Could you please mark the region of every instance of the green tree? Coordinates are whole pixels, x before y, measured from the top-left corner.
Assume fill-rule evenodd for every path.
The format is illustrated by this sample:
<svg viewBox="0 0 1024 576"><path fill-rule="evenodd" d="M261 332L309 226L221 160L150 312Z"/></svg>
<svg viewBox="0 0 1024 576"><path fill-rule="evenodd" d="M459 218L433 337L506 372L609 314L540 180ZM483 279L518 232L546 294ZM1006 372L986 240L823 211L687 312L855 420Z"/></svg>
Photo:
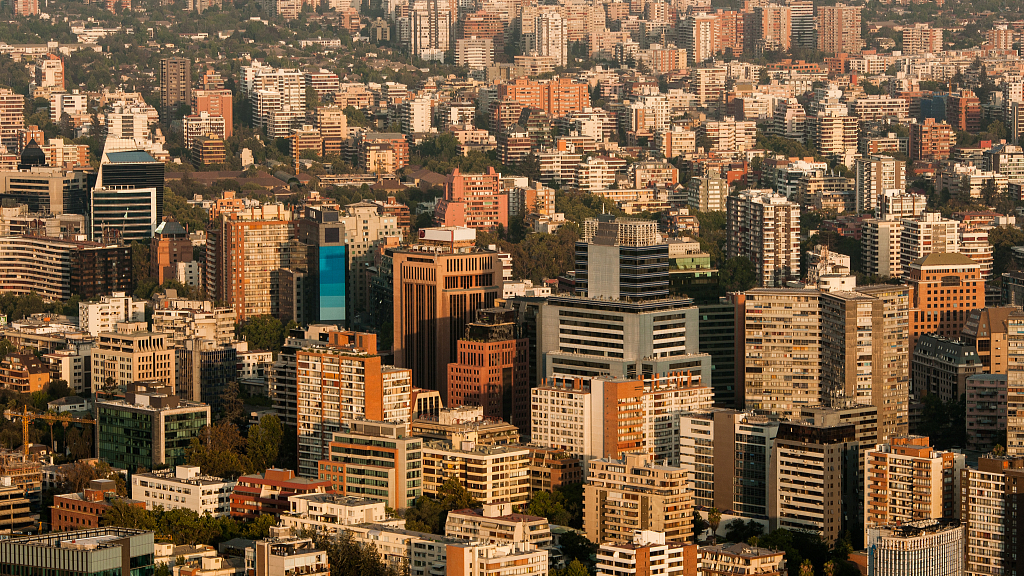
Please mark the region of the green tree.
<svg viewBox="0 0 1024 576"><path fill-rule="evenodd" d="M596 553L598 546L587 538L587 537L576 531L568 531L559 538L560 547L567 562L574 560L583 563L589 564L591 556Z"/></svg>
<svg viewBox="0 0 1024 576"><path fill-rule="evenodd" d="M251 464L246 456L241 453L241 448L247 443L240 434L237 426L228 420L222 420L211 426L207 426L202 429L198 438L192 438L190 446L186 450L186 459L190 465L199 466L204 473L220 477L235 478L250 471Z"/></svg>
<svg viewBox="0 0 1024 576"><path fill-rule="evenodd" d="M756 286L758 281L755 268L753 264L747 257L739 256L727 260L719 271L720 285L728 292L740 292L748 290Z"/></svg>
<svg viewBox="0 0 1024 576"><path fill-rule="evenodd" d="M815 576L814 567L810 560L804 560L800 566L799 576Z"/></svg>
<svg viewBox="0 0 1024 576"><path fill-rule="evenodd" d="M570 522L570 516L556 495L546 491L538 491L528 505L527 512L532 515L546 517L550 523L565 526Z"/></svg>
<svg viewBox="0 0 1024 576"><path fill-rule="evenodd" d="M444 508L448 511L475 508L481 504L475 499L456 477L449 477L445 481L438 489L437 498Z"/></svg>
<svg viewBox="0 0 1024 576"><path fill-rule="evenodd" d="M703 532L709 528L709 524L697 510L694 510L692 514L693 530L695 537L699 537Z"/></svg>
<svg viewBox="0 0 1024 576"><path fill-rule="evenodd" d="M278 521L276 516L269 514L262 514L244 527L243 534L245 538L256 540L267 538L270 532L270 527L276 526Z"/></svg>
<svg viewBox="0 0 1024 576"><path fill-rule="evenodd" d="M109 526L134 529L147 530L155 530L156 524L152 514L143 507L133 505L122 499L117 499L112 502L110 507L106 509L100 519L100 525L105 527Z"/></svg>
<svg viewBox="0 0 1024 576"><path fill-rule="evenodd" d="M242 339L248 342L251 350L263 350L276 352L280 351L286 337L285 326L278 318L267 315L252 317L236 327L236 334Z"/></svg>
<svg viewBox="0 0 1024 576"><path fill-rule="evenodd" d="M989 230L988 239L993 248L993 274L995 278L1001 278L1002 273L1017 269L1013 254L1013 247L1024 245L1024 231L1015 227L998 227Z"/></svg>
<svg viewBox="0 0 1024 576"><path fill-rule="evenodd" d="M562 576L589 576L590 574L588 569L578 559L573 559L566 568Z"/></svg>
<svg viewBox="0 0 1024 576"><path fill-rule="evenodd" d="M274 415L266 415L261 417L258 424L249 427L247 440L246 453L250 464L250 468L254 471L262 471L272 467L276 462L283 434L283 430L279 418Z"/></svg>
<svg viewBox="0 0 1024 576"><path fill-rule="evenodd" d="M722 519L722 515L720 511L716 507L712 507L708 514L708 522L712 530L712 535L713 541L717 541L717 531Z"/></svg>

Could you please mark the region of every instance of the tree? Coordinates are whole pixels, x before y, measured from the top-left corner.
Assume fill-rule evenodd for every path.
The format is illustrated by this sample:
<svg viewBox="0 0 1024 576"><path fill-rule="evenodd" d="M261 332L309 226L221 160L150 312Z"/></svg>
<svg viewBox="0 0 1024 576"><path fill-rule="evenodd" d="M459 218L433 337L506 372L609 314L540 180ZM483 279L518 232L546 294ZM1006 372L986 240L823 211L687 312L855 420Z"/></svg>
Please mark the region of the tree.
<svg viewBox="0 0 1024 576"><path fill-rule="evenodd" d="M755 268L752 262L747 257L739 256L727 260L719 271L720 285L728 292L740 292L748 290L757 285L757 277Z"/></svg>
<svg viewBox="0 0 1024 576"><path fill-rule="evenodd" d="M256 540L267 538L270 532L270 527L275 526L278 521L276 516L269 514L262 514L243 528L243 534L245 538Z"/></svg>
<svg viewBox="0 0 1024 576"><path fill-rule="evenodd" d="M559 540L561 549L566 561L575 560L584 563L590 563L590 557L597 551L598 546L583 535L576 531L569 531L562 535Z"/></svg>
<svg viewBox="0 0 1024 576"><path fill-rule="evenodd" d="M437 498L444 508L448 511L474 508L480 505L479 503L459 481L456 477L448 477L445 481L438 489Z"/></svg>
<svg viewBox="0 0 1024 576"><path fill-rule="evenodd" d="M147 530L154 530L156 525L153 515L143 507L139 507L129 503L124 500L119 499L113 501L111 505L103 514L100 519L100 525L105 527L109 526L134 529Z"/></svg>
<svg viewBox="0 0 1024 576"><path fill-rule="evenodd" d="M219 398L221 420L237 424L244 424L244 403L240 397L240 392L238 383L233 381L228 383L224 388Z"/></svg>
<svg viewBox="0 0 1024 576"><path fill-rule="evenodd" d="M570 516L555 494L545 491L538 491L528 505L527 512L532 515L546 517L550 523L564 526L569 524Z"/></svg>
<svg viewBox="0 0 1024 576"><path fill-rule="evenodd" d="M250 463L250 469L255 472L265 470L274 466L277 458L283 434L283 430L279 418L274 415L266 415L261 417L258 424L249 427L246 448L246 454Z"/></svg>
<svg viewBox="0 0 1024 576"><path fill-rule="evenodd" d="M712 530L712 534L713 540L717 541L717 531L722 519L722 515L720 511L716 507L712 507L708 514L708 522Z"/></svg>
<svg viewBox="0 0 1024 576"><path fill-rule="evenodd" d="M578 560L574 559L569 564L564 571L563 576L589 576L590 574L587 568Z"/></svg>
<svg viewBox="0 0 1024 576"><path fill-rule="evenodd" d="M236 332L240 339L247 341L251 349L255 350L280 351L286 336L284 324L278 318L267 315L252 317L236 327Z"/></svg>
<svg viewBox="0 0 1024 576"><path fill-rule="evenodd" d="M800 565L799 576L815 576L814 571L814 567L810 560L804 560Z"/></svg>
<svg viewBox="0 0 1024 576"><path fill-rule="evenodd" d="M1001 278L1002 273L1016 269L1012 247L1024 245L1024 231L1015 227L997 227L989 230L988 236L989 242L993 247L993 277Z"/></svg>
<svg viewBox="0 0 1024 576"><path fill-rule="evenodd" d="M203 427L198 438L192 438L190 447L186 449L186 459L190 465L199 466L204 473L220 477L235 478L251 470L251 464L246 456L241 453L241 448L247 444L241 436L237 426L225 419L213 425Z"/></svg>
<svg viewBox="0 0 1024 576"><path fill-rule="evenodd" d="M694 510L692 514L693 528L693 532L696 537L701 535L709 526L709 524L697 510Z"/></svg>

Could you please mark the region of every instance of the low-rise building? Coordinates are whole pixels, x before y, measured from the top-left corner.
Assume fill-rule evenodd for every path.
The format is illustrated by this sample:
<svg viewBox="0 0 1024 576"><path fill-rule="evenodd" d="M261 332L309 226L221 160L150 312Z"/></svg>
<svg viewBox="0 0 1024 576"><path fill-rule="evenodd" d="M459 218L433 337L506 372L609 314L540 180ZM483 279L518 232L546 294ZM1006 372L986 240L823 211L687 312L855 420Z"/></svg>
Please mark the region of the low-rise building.
<svg viewBox="0 0 1024 576"><path fill-rule="evenodd" d="M96 479L89 482L82 492L59 495L55 495L53 504L51 508L51 530L58 531L83 529L100 527L100 520L105 511L109 509L115 501L121 500L134 507L145 508L146 504L140 501L118 498L116 491L116 484L113 480L105 479Z"/></svg>
<svg viewBox="0 0 1024 576"><path fill-rule="evenodd" d="M17 537L0 541L0 566L16 568L34 574L51 574L57 576L80 574L87 570L92 574L116 574L151 573L155 570L154 559L154 535L153 531L108 527L96 529L69 531L54 531L40 535Z"/></svg>
<svg viewBox="0 0 1024 576"><path fill-rule="evenodd" d="M172 469L143 473L132 474L131 494L133 499L144 502L147 509L152 510L159 506L166 510L181 509L193 510L200 515L208 513L214 517L228 516L230 512L230 496L236 482L234 481L203 474L198 466L179 465Z"/></svg>
<svg viewBox="0 0 1024 576"><path fill-rule="evenodd" d="M696 544L689 544L681 542L667 541L664 533L650 530L637 530L628 542L609 542L601 544L597 552L596 576L618 576L626 574L687 574L687 566L696 566Z"/></svg>
<svg viewBox="0 0 1024 576"><path fill-rule="evenodd" d="M48 366L32 354L23 354L13 353L0 360L0 388L23 394L30 394L42 391L50 381L50 370Z"/></svg>
<svg viewBox="0 0 1024 576"><path fill-rule="evenodd" d="M279 518L279 527L291 528L293 532L301 530L312 530L335 534L349 525L368 523L386 523L388 519L385 502L373 499L349 497L326 493L295 494L288 497L290 504L290 512L281 514Z"/></svg>
<svg viewBox="0 0 1024 576"><path fill-rule="evenodd" d="M703 576L734 576L738 575L763 576L783 576L788 574L785 552L752 546L744 543L735 543L699 547L699 573Z"/></svg>
<svg viewBox="0 0 1024 576"><path fill-rule="evenodd" d="M493 544L508 544L525 542L540 547L549 546L552 542L552 535L547 518L511 512L513 507L506 502L484 504L482 508L456 510L449 512L445 527L445 536L480 541Z"/></svg>
<svg viewBox="0 0 1024 576"><path fill-rule="evenodd" d="M246 574L253 576L277 576L289 574L308 576L330 576L330 567L327 552L316 547L310 538L301 538L286 536L256 541L253 548L246 548L245 563Z"/></svg>
<svg viewBox="0 0 1024 576"><path fill-rule="evenodd" d="M236 519L249 520L256 518L263 514L278 515L291 512L291 504L288 498L294 495L324 493L332 486L329 481L308 479L296 476L293 470L271 468L262 473L255 473L239 477L231 495L231 516Z"/></svg>

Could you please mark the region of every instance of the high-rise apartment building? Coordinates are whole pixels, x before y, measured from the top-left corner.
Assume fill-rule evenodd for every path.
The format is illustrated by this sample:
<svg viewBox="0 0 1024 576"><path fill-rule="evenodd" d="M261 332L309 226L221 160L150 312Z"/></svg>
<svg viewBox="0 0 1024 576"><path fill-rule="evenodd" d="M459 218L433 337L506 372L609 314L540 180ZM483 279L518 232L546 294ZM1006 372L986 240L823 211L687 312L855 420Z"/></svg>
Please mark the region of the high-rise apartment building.
<svg viewBox="0 0 1024 576"><path fill-rule="evenodd" d="M789 6L781 4L766 4L754 8L752 16L745 19L744 26L744 31L747 47L752 53L757 54L767 51L785 52L789 50L792 42L792 22L791 10Z"/></svg>
<svg viewBox="0 0 1024 576"><path fill-rule="evenodd" d="M454 478L466 487L472 498L484 504L504 502L516 507L526 506L530 499L529 448L521 445L479 445L466 441L457 446L453 446L446 442L423 442L423 493L436 496L440 487L449 478Z"/></svg>
<svg viewBox="0 0 1024 576"><path fill-rule="evenodd" d="M398 106L399 120L403 134L425 133L430 131L432 118L432 103L430 99L424 97L422 98L412 98L401 102Z"/></svg>
<svg viewBox="0 0 1024 576"><path fill-rule="evenodd" d="M332 482L332 492L342 496L364 498L386 502L389 507L399 510L408 508L422 493L422 457L423 439L410 433L409 424L405 422L385 422L369 420L345 421L340 431L335 433L329 443L328 455L318 462L318 480ZM366 446L374 446L372 451L367 450Z"/></svg>
<svg viewBox="0 0 1024 576"><path fill-rule="evenodd" d="M937 53L943 50L943 29L939 28L932 28L926 23L918 23L911 27L904 28L902 32L903 48L904 53L909 55Z"/></svg>
<svg viewBox="0 0 1024 576"><path fill-rule="evenodd" d="M486 68L493 65L494 61L495 51L493 40L490 38L478 38L474 36L455 40L455 64L458 66L464 66L472 70L478 70Z"/></svg>
<svg viewBox="0 0 1024 576"><path fill-rule="evenodd" d="M980 266L967 256L954 253L933 253L910 263L905 272L910 289L910 345L912 350L921 334L932 333L948 337L958 337L971 311L985 306L985 282L980 275Z"/></svg>
<svg viewBox="0 0 1024 576"><path fill-rule="evenodd" d="M751 120L737 120L732 117L726 117L719 121L709 121L702 123L698 130L698 136L704 138L710 143L710 147L707 151L741 151L751 150L756 147L756 136L757 132L756 123Z"/></svg>
<svg viewBox="0 0 1024 576"><path fill-rule="evenodd" d="M960 471L965 465L965 455L959 452L937 451L930 446L928 437L916 436L898 436L867 452L865 466L866 474L865 483L864 512L866 540L870 539L870 529L941 518L954 518L959 511L955 508L960 495L955 488L960 476Z"/></svg>
<svg viewBox="0 0 1024 576"><path fill-rule="evenodd" d="M682 28L681 35L681 46L687 50L688 62L695 64L700 64L712 58L718 50L719 40L719 21L717 16L713 14L693 14L682 20L680 24Z"/></svg>
<svg viewBox="0 0 1024 576"><path fill-rule="evenodd" d="M25 124L25 96L18 94L7 88L0 88L0 145L7 146L8 150L19 150L19 135Z"/></svg>
<svg viewBox="0 0 1024 576"><path fill-rule="evenodd" d="M568 36L568 22L556 11L544 11L536 15L532 49L538 56L550 58L553 65L557 67L566 65L569 41Z"/></svg>
<svg viewBox="0 0 1024 576"><path fill-rule="evenodd" d="M683 413L708 411L712 403L712 392L709 387L683 374L647 378L598 378L550 379L532 390L531 441L537 445L564 450L585 462L597 458L618 458L626 453L642 451L660 462L675 465L680 464L679 427L678 417Z"/></svg>
<svg viewBox="0 0 1024 576"><path fill-rule="evenodd" d="M161 286L167 280L176 279L178 263L183 262L189 263L193 261L194 250L187 231L172 217L168 216L156 227L150 246L150 274Z"/></svg>
<svg viewBox="0 0 1024 576"><path fill-rule="evenodd" d="M116 332L117 324L124 323L146 322L146 304L144 300L136 299L124 292L115 292L110 295L101 297L98 302L79 302L79 328L95 337L104 332Z"/></svg>
<svg viewBox="0 0 1024 576"><path fill-rule="evenodd" d="M943 218L939 212L924 212L919 218L903 218L902 223L902 232L900 242L900 257L903 274L907 276L911 263L930 254L937 253L959 253L959 221Z"/></svg>
<svg viewBox="0 0 1024 576"><path fill-rule="evenodd" d="M377 352L376 336L371 333L327 332L328 340L325 346L300 349L296 354L297 374L299 381L299 399L297 409L299 474L306 477L317 477L318 461L330 459L329 444L335 433L340 431L343 422L349 420L404 421L409 418L410 411L411 371L384 365Z"/></svg>
<svg viewBox="0 0 1024 576"><path fill-rule="evenodd" d="M1010 313L1007 322L1008 367L1006 384L1007 454L1016 457L1024 457L1024 313L1016 311Z"/></svg>
<svg viewBox="0 0 1024 576"><path fill-rule="evenodd" d="M651 530L664 533L666 538L674 541L689 542L694 538L692 523L693 497L689 489L685 469L655 464L650 456L642 454L624 454L622 459L607 458L590 461L588 479L584 486L584 527L587 538L593 542L631 542L635 530Z"/></svg>
<svg viewBox="0 0 1024 576"><path fill-rule="evenodd" d="M737 516L768 521L769 484L772 456L771 448L779 427L779 421L734 410L716 408L704 411L695 411L680 416L680 466L688 471L688 480L693 488L695 506L700 509L732 510Z"/></svg>
<svg viewBox="0 0 1024 576"><path fill-rule="evenodd" d="M125 322L117 325L116 331L100 332L92 348L92 391L102 390L114 386L126 386L139 381L159 382L169 387L173 394L175 383L175 357L168 334L146 331L146 322Z"/></svg>
<svg viewBox="0 0 1024 576"><path fill-rule="evenodd" d="M845 531L853 527L856 517L858 474L858 444L855 434L855 427L851 425L828 426L792 423L781 423L775 440L771 465L771 490L769 502L769 513L771 529L801 530L819 534L825 542L833 543L842 537Z"/></svg>
<svg viewBox="0 0 1024 576"><path fill-rule="evenodd" d="M215 300L233 308L239 322L260 315L278 315L280 311L280 269L288 267L287 243L294 235L292 215L282 204L268 204L258 207L246 208L224 213L221 218L211 223L207 231L206 262L206 278L207 294Z"/></svg>
<svg viewBox="0 0 1024 576"><path fill-rule="evenodd" d="M725 200L729 194L727 180L716 174L710 174L705 177L692 177L688 186L688 205L693 209L699 211L725 211Z"/></svg>
<svg viewBox="0 0 1024 576"><path fill-rule="evenodd" d="M868 529L865 543L869 560L868 573L877 576L895 576L903 574L918 574L932 576L958 576L965 574L964 543L964 529L959 521L947 518L940 520L925 520Z"/></svg>
<svg viewBox="0 0 1024 576"><path fill-rule="evenodd" d="M233 96L231 90L219 89L199 89L192 92L192 114L199 115L205 112L210 116L219 116L223 118L224 124L224 138L230 138L233 133Z"/></svg>
<svg viewBox="0 0 1024 576"><path fill-rule="evenodd" d="M1020 574L1020 538L1024 535L1021 528L1024 480L1024 458L991 455L979 458L977 467L962 469L960 479L960 521L965 530L965 558L966 566L963 574L971 576L984 576L994 574Z"/></svg>
<svg viewBox="0 0 1024 576"><path fill-rule="evenodd" d="M872 276L898 278L902 276L901 253L901 243L903 224L902 220L888 220L871 219L863 221L861 241L863 257L864 273Z"/></svg>
<svg viewBox="0 0 1024 576"><path fill-rule="evenodd" d="M799 47L813 49L817 47L817 41L815 11L813 0L788 0L787 5L790 11L792 44Z"/></svg>
<svg viewBox="0 0 1024 576"><path fill-rule="evenodd" d="M975 133L979 132L981 127L981 102L974 92L965 88L957 92L950 93L946 102L946 120L952 126L954 130Z"/></svg>
<svg viewBox="0 0 1024 576"><path fill-rule="evenodd" d="M950 152L956 141L955 132L951 126L945 122L938 122L933 118L925 118L923 122L910 124L909 141L909 156L911 161L926 160L943 160L949 158Z"/></svg>
<svg viewBox="0 0 1024 576"><path fill-rule="evenodd" d="M727 228L728 232L727 251L729 257L746 257L753 263L759 287L783 286L786 281L799 279L800 269L800 206L769 190L748 190L727 198Z"/></svg>
<svg viewBox="0 0 1024 576"><path fill-rule="evenodd" d="M453 12L450 5L450 0L414 0L410 5L409 16L411 20L411 29L410 46L411 52L424 60L443 61L450 48L450 36Z"/></svg>
<svg viewBox="0 0 1024 576"><path fill-rule="evenodd" d="M661 299L669 296L668 259L668 245L659 232L657 222L624 218L605 220L591 218L584 221L581 241L577 241L575 251L576 295L617 300L637 301Z"/></svg>
<svg viewBox="0 0 1024 576"><path fill-rule="evenodd" d="M613 576L620 573L639 574L645 573L656 574L685 573L688 557L687 550L697 545L674 541L668 541L664 533L651 530L637 530L630 541L618 542L607 542L600 545L597 552L596 576Z"/></svg>
<svg viewBox="0 0 1024 576"><path fill-rule="evenodd" d="M886 156L872 156L868 158L858 158L855 165L856 181L856 204L858 213L874 213L878 216L880 199L888 190L903 190L906 185L906 169L905 162Z"/></svg>
<svg viewBox="0 0 1024 576"><path fill-rule="evenodd" d="M854 53L859 53L864 45L861 35L861 6L850 6L840 3L833 6L818 6L818 50L827 54Z"/></svg>
<svg viewBox="0 0 1024 576"><path fill-rule="evenodd" d="M517 102L523 106L541 109L551 118L560 118L572 112L582 111L591 107L589 92L587 83L580 83L565 77L544 81L537 81L521 76L510 82L498 85L497 101L512 101Z"/></svg>
<svg viewBox="0 0 1024 576"><path fill-rule="evenodd" d="M447 368L447 391L448 403L452 406L475 405L482 406L485 417L503 420L529 430L530 424L529 340L521 337L515 311L508 308L485 308L477 312L477 319L466 326L465 337L457 341L457 361L449 364Z"/></svg>
<svg viewBox="0 0 1024 576"><path fill-rule="evenodd" d="M175 57L161 59L160 64L161 114L167 123L171 122L179 104L192 104L191 59Z"/></svg>
<svg viewBox="0 0 1024 576"><path fill-rule="evenodd" d="M465 227L488 231L500 226L508 227L508 194L501 191L500 175L491 166L485 174L463 174L457 167L446 184L443 198L438 201L434 214L435 223L439 226L452 227Z"/></svg>
<svg viewBox="0 0 1024 576"><path fill-rule="evenodd" d="M422 388L442 391L443 400L447 395L447 365L457 360L457 341L464 336L467 325L475 320L477 310L493 306L494 299L502 294L502 264L496 253L475 247L476 232L470 228L433 228L420 230L419 242L392 253L394 348L396 365L412 369L415 386Z"/></svg>

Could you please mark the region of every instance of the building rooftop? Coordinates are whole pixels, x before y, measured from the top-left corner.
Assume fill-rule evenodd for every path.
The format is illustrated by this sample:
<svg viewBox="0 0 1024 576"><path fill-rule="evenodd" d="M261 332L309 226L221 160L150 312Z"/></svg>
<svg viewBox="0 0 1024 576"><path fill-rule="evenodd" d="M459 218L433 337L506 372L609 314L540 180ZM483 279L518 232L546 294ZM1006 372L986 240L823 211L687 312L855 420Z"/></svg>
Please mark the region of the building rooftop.
<svg viewBox="0 0 1024 576"><path fill-rule="evenodd" d="M773 550L757 547L742 543L737 543L733 544L724 544L701 547L701 550L707 550L744 558L757 558L784 555L784 551Z"/></svg>
<svg viewBox="0 0 1024 576"><path fill-rule="evenodd" d="M914 261L911 265L917 265L922 267L929 266L953 266L978 265L974 260L967 256L959 253L940 253L939 252L929 254Z"/></svg>
<svg viewBox="0 0 1024 576"><path fill-rule="evenodd" d="M118 163L159 163L149 152L142 150L135 150L133 151L110 152L105 155L108 162L112 164Z"/></svg>
<svg viewBox="0 0 1024 576"><path fill-rule="evenodd" d="M879 527L880 530L884 530L890 533L888 537L911 538L936 533L959 527L961 522L957 519L945 518L940 519L928 519L896 526L891 526Z"/></svg>
<svg viewBox="0 0 1024 576"><path fill-rule="evenodd" d="M52 532L47 534L14 538L4 541L0 541L0 550L16 546L29 546L45 548L56 548L75 549L87 551L114 547L116 541L119 547L121 539L148 535L152 539L152 531L122 528L107 527L97 529L61 532Z"/></svg>

